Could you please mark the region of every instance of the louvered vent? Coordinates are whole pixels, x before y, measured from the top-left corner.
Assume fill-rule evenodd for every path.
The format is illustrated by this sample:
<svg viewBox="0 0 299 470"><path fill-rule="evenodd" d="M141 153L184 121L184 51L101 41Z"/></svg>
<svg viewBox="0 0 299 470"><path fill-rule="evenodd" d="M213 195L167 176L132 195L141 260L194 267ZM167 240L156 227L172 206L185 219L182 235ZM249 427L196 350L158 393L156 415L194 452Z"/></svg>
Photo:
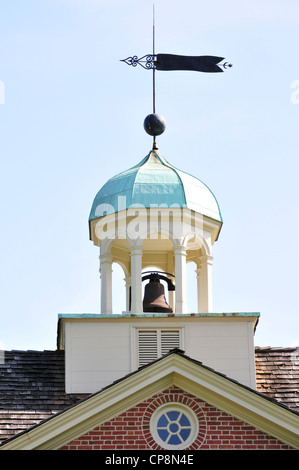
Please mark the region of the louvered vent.
<svg viewBox="0 0 299 470"><path fill-rule="evenodd" d="M180 330L161 330L161 356L166 354L172 349L176 348L180 348Z"/></svg>
<svg viewBox="0 0 299 470"><path fill-rule="evenodd" d="M168 353L172 349L181 347L181 335L179 329L175 330L164 330L160 329L152 330L148 330L138 330L138 368L149 363Z"/></svg>
<svg viewBox="0 0 299 470"><path fill-rule="evenodd" d="M139 330L138 335L138 340L139 362L139 367L140 367L148 363L157 359L158 355L158 345L157 330Z"/></svg>

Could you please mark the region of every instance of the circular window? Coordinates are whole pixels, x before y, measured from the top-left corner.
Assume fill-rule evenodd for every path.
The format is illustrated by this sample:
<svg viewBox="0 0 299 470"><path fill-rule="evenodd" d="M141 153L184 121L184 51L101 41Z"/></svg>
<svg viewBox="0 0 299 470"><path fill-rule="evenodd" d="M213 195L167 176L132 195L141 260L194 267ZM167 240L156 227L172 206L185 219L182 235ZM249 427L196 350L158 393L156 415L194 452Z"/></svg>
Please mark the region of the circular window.
<svg viewBox="0 0 299 470"><path fill-rule="evenodd" d="M151 419L150 425L151 433L156 442L162 447L166 449L183 449L189 446L196 438L198 431L198 423L195 415L188 407L176 404L177 403L169 403L160 407L156 410Z"/></svg>

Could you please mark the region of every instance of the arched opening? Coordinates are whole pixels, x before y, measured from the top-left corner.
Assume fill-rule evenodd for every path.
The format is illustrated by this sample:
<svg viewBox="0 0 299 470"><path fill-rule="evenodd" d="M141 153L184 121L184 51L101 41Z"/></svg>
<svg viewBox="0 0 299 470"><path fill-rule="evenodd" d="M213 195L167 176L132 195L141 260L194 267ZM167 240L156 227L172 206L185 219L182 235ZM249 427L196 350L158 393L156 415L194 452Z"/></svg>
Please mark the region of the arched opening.
<svg viewBox="0 0 299 470"><path fill-rule="evenodd" d="M112 312L115 314L120 314L124 311L126 311L126 289L125 274L123 268L118 263L114 262L112 265Z"/></svg>
<svg viewBox="0 0 299 470"><path fill-rule="evenodd" d="M186 294L188 303L187 305L189 314L190 313L198 313L197 296L197 276L195 270L196 272L197 267L196 263L192 261L188 262L187 261L186 272Z"/></svg>

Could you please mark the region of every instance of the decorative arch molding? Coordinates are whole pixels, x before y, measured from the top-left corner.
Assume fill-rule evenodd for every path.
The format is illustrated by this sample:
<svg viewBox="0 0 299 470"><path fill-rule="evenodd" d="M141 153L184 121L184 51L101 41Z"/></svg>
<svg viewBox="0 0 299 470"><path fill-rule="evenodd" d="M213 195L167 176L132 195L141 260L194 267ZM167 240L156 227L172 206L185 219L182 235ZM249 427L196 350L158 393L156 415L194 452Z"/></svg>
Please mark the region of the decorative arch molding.
<svg viewBox="0 0 299 470"><path fill-rule="evenodd" d="M172 448L168 446L163 446L160 439L157 439L157 436L153 428L153 419L160 409L162 410L169 406L170 410L172 405L175 408L180 408L183 410L188 410L194 415L196 423L191 424L196 428L196 432L193 441L185 448L190 450L199 449L205 440L207 431L207 420L204 412L198 401L185 394L180 390L173 387L161 394L149 404L144 414L142 425L143 436L150 448L157 450L163 450ZM180 448L184 448L184 446L180 446ZM175 445L173 450L176 450Z"/></svg>
<svg viewBox="0 0 299 470"><path fill-rule="evenodd" d="M194 244L198 250L202 251L203 249L203 254L206 255L212 255L212 250L211 246L204 237L204 236L197 233L192 232L188 232L183 239L181 243L183 245L188 249L188 244L193 240L194 240Z"/></svg>

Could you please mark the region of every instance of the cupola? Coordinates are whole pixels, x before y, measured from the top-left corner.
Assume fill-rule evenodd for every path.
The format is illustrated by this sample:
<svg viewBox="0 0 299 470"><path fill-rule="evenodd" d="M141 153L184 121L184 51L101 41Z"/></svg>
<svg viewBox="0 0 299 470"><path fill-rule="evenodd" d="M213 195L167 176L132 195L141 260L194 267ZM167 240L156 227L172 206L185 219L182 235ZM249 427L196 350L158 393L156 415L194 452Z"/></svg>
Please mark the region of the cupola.
<svg viewBox="0 0 299 470"><path fill-rule="evenodd" d="M112 263L117 263L123 268L127 293L125 311L139 314L143 312L142 286L142 272L153 266L166 274L173 282L176 288L168 293L171 310L176 313L188 313L186 293L186 263L193 261L196 265L198 312L212 312L212 247L219 234L222 224L222 218L218 203L212 191L199 179L171 165L157 150L153 149L136 165L120 173L108 180L95 196L89 217L90 237L96 246L100 246L101 299L101 314L121 313L113 312L112 299Z"/></svg>

